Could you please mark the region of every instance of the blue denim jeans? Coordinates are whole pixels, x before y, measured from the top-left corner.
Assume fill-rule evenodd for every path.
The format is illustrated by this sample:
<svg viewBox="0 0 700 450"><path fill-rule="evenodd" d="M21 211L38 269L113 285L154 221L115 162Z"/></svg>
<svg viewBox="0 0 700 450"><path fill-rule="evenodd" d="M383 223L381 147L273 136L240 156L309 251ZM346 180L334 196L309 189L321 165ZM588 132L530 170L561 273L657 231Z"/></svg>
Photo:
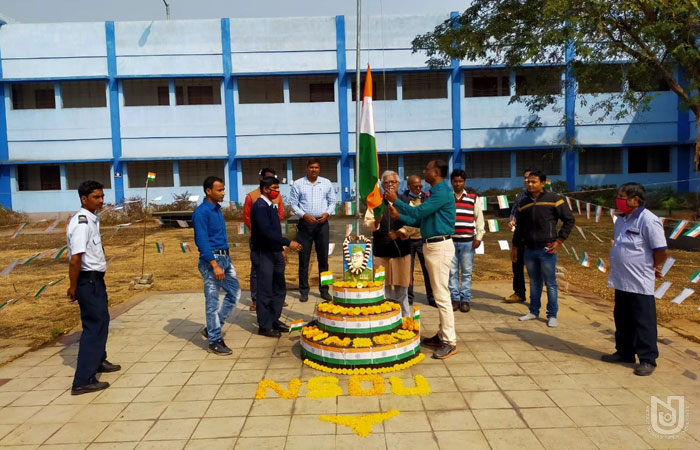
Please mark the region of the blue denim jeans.
<svg viewBox="0 0 700 450"><path fill-rule="evenodd" d="M224 280L217 280L214 273L213 269L208 261L199 260L198 267L203 279L204 286L206 321L209 342L213 343L221 339L221 327L224 322L231 311L235 306L240 297L241 290L234 267L229 256L225 255L214 255L218 265L225 271L225 276ZM225 297L219 307L219 295L222 288L225 292Z"/></svg>
<svg viewBox="0 0 700 450"><path fill-rule="evenodd" d="M455 253L451 264L449 282L449 289L452 302L469 302L471 298L472 274L474 255L473 242L453 242L455 249ZM461 278L460 275L460 268L461 270Z"/></svg>
<svg viewBox="0 0 700 450"><path fill-rule="evenodd" d="M541 305L541 298L543 282L546 284L548 301L546 311L548 317L556 317L558 310L558 289L556 277L556 269L557 255L548 253L543 249L526 249L524 253L524 259L530 281L530 303L529 310L533 315L538 316Z"/></svg>

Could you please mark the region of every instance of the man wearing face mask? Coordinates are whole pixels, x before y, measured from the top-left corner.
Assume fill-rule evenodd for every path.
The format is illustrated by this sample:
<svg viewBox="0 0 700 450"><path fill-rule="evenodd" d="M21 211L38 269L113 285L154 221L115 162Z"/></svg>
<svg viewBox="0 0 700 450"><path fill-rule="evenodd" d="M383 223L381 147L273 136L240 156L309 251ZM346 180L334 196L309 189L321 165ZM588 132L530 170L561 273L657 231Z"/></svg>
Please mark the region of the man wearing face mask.
<svg viewBox="0 0 700 450"><path fill-rule="evenodd" d="M251 208L251 259L258 277L258 302L256 310L260 335L276 338L280 337L282 332L286 332L290 329L280 321L283 304L286 296L285 265L283 249L286 245L292 250L298 252L302 250L302 246L298 242L290 240L282 236L277 208L273 208L273 201L280 197L279 182L275 177L265 177L260 182L260 189L261 195Z"/></svg>
<svg viewBox="0 0 700 450"><path fill-rule="evenodd" d="M655 278L662 278L661 269L667 257L667 246L662 223L658 217L644 207L645 201L645 192L643 186L637 183L627 183L620 186L616 200L616 208L621 212L614 226L614 242L610 252L610 271L608 287L615 289L614 317L616 329L615 333L616 353L601 356L602 361L613 363L635 363L635 354L640 360L633 374L640 376L650 375L655 369L658 356L656 311L654 294L655 288Z"/></svg>

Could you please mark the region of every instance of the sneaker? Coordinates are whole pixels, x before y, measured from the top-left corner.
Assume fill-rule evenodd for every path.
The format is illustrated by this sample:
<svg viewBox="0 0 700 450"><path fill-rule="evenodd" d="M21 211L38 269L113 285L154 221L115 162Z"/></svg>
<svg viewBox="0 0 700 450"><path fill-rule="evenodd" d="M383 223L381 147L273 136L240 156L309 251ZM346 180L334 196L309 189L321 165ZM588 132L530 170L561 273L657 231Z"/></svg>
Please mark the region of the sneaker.
<svg viewBox="0 0 700 450"><path fill-rule="evenodd" d="M531 313L529 313L525 315L520 317L519 318L520 321L526 321L533 320L537 318L538 317Z"/></svg>
<svg viewBox="0 0 700 450"><path fill-rule="evenodd" d="M121 370L121 366L119 365L110 363L108 360L103 360L105 361L102 361L97 370L97 372L102 373L108 373L115 372Z"/></svg>
<svg viewBox="0 0 700 450"><path fill-rule="evenodd" d="M459 308L461 312L465 313L470 311L470 302L460 302L460 304Z"/></svg>
<svg viewBox="0 0 700 450"><path fill-rule="evenodd" d="M428 338L423 338L421 342L421 344L428 346L435 347L440 347L443 343L442 341L437 334L432 337Z"/></svg>
<svg viewBox="0 0 700 450"><path fill-rule="evenodd" d="M525 297L519 294L515 293L514 293L509 296L505 297L504 298L505 302L508 303L514 303L523 302L525 301Z"/></svg>
<svg viewBox="0 0 700 450"><path fill-rule="evenodd" d="M601 360L605 362L612 363L635 363L636 361L634 356L626 356L622 355L616 352L612 354L606 354L601 356Z"/></svg>
<svg viewBox="0 0 700 450"><path fill-rule="evenodd" d="M456 346L446 343L444 343L434 352L432 357L435 359L446 359L453 355L457 353Z"/></svg>
<svg viewBox="0 0 700 450"><path fill-rule="evenodd" d="M554 328L558 327L559 323L556 317L553 316L548 318L548 324L547 322L548 327Z"/></svg>
<svg viewBox="0 0 700 450"><path fill-rule="evenodd" d="M652 364L648 362L644 361L646 362L640 362L640 363L634 370L634 374L638 376L648 376L652 374L656 367Z"/></svg>
<svg viewBox="0 0 700 450"><path fill-rule="evenodd" d="M232 350L228 348L225 344L221 338L217 341L209 344L208 351L217 355L224 356L232 354Z"/></svg>
<svg viewBox="0 0 700 450"><path fill-rule="evenodd" d="M79 386L73 386L71 390L71 395L79 395L103 390L109 387L111 385L107 382L94 381L96 382L90 384Z"/></svg>

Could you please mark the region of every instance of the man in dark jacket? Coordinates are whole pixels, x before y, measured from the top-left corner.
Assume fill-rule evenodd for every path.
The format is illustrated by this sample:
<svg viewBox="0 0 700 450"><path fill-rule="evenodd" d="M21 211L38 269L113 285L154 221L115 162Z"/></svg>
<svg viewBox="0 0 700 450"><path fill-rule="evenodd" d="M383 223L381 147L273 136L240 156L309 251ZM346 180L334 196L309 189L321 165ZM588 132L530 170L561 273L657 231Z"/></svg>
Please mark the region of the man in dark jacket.
<svg viewBox="0 0 700 450"><path fill-rule="evenodd" d="M542 171L532 170L527 181L528 194L519 205L517 223L513 239L513 246L511 252L511 260L516 263L519 248L524 248L524 259L530 281L530 312L518 319L524 321L536 319L540 310L543 278L547 288L547 308L548 326L557 328L558 322L556 317L558 312L556 271L557 251L574 227L575 220L573 214L567 204L561 196L545 190L546 176ZM560 219L564 225L557 232L557 224Z"/></svg>
<svg viewBox="0 0 700 450"><path fill-rule="evenodd" d="M273 177L264 177L260 183L260 189L261 195L251 208L251 260L254 266L258 279L258 298L256 310L259 328L259 334L268 337L280 337L280 332L285 332L290 329L279 320L286 295L285 264L282 247L287 246L292 250L298 252L303 248L298 242L290 240L282 236L278 212L273 202L279 195L279 181Z"/></svg>

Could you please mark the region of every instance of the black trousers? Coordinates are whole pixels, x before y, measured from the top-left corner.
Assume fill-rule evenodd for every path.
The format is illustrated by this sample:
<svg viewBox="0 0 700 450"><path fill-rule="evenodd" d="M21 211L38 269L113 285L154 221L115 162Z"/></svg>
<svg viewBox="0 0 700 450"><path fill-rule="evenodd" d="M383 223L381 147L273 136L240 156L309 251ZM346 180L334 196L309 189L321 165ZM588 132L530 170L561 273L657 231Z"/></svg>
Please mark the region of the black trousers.
<svg viewBox="0 0 700 450"><path fill-rule="evenodd" d="M434 298L429 276L423 252L423 244L422 239L410 239L411 270L411 283L408 289L408 297L411 302L414 298L413 287L413 277L416 255L420 263L425 285L428 302L434 302Z"/></svg>
<svg viewBox="0 0 700 450"><path fill-rule="evenodd" d="M82 328L76 370L73 383L74 386L81 386L95 382L97 370L102 361L106 359L106 345L110 318L108 308L108 299L104 279L80 276L76 291L76 296L80 309Z"/></svg>
<svg viewBox="0 0 700 450"><path fill-rule="evenodd" d="M259 328L270 330L274 326L281 323L279 319L281 315L284 301L286 296L285 265L284 257L282 252L258 251L251 251L251 257L257 276L258 289L257 296L257 308L256 310Z"/></svg>
<svg viewBox="0 0 700 450"><path fill-rule="evenodd" d="M657 344L657 324L655 300L653 295L645 295L615 290L614 318L616 329L615 333L616 349L619 354L625 357L632 357L636 354L641 362L648 362L654 365L659 354Z"/></svg>
<svg viewBox="0 0 700 450"><path fill-rule="evenodd" d="M299 290L302 295L308 295L310 288L308 280L308 275L312 244L314 244L320 273L328 270L329 232L329 225L327 221L322 224L308 224L301 218L297 228L297 241L303 246L303 250L299 254ZM319 278L319 292L328 292L328 285L324 286L320 285L320 275Z"/></svg>
<svg viewBox="0 0 700 450"><path fill-rule="evenodd" d="M252 302L257 302L257 275L255 269L255 265L251 264L250 277L249 278L250 284L251 298ZM253 243L249 242L249 246L251 257L251 263L252 263L252 244Z"/></svg>
<svg viewBox="0 0 700 450"><path fill-rule="evenodd" d="M524 246L520 246L518 249L517 258L516 262L512 263L513 283L513 290L515 294L521 295L524 299L526 296L526 290L524 274Z"/></svg>

